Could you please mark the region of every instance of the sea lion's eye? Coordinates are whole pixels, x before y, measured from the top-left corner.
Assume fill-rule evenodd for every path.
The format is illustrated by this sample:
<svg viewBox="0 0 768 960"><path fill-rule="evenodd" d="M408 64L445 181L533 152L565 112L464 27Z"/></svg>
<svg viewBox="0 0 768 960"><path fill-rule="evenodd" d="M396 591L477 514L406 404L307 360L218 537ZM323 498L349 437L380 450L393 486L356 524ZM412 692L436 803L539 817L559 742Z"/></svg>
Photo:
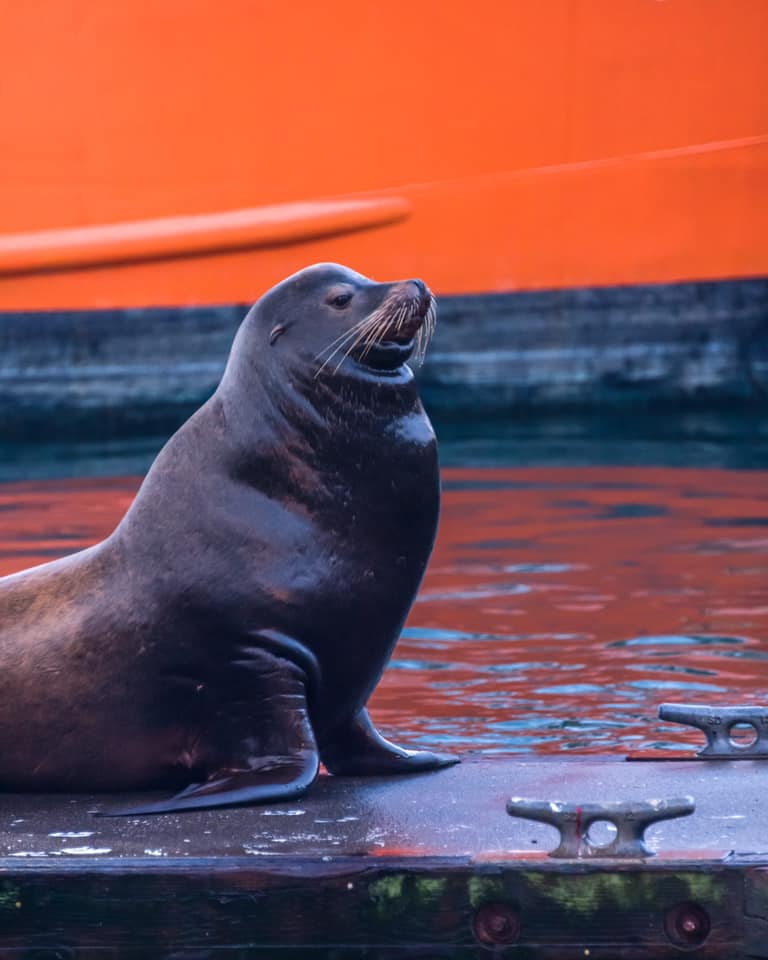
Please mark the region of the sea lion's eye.
<svg viewBox="0 0 768 960"><path fill-rule="evenodd" d="M352 298L352 293L344 293L336 296L330 301L331 305L338 309L342 309L349 304Z"/></svg>

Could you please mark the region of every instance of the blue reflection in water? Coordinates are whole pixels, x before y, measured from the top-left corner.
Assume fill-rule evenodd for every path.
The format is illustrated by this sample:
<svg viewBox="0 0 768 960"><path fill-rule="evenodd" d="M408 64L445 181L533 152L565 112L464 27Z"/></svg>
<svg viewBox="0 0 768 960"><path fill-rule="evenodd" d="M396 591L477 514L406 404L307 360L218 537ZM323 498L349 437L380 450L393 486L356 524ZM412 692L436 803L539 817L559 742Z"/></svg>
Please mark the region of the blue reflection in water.
<svg viewBox="0 0 768 960"><path fill-rule="evenodd" d="M611 643L609 646L614 647L647 646L691 646L733 644L741 644L745 642L744 638L737 637L682 635L663 635L659 636L648 636L636 637Z"/></svg>

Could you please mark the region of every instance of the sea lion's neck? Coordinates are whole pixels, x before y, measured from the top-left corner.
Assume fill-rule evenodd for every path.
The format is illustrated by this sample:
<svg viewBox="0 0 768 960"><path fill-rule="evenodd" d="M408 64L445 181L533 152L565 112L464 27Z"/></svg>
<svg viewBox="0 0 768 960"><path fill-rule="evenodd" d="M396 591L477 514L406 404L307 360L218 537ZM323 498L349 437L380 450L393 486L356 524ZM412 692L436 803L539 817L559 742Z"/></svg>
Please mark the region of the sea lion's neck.
<svg viewBox="0 0 768 960"><path fill-rule="evenodd" d="M422 410L412 371L407 365L382 373L348 360L337 370L320 369L306 357L296 357L297 362L288 364L260 362L246 365L230 362L216 394L221 400L230 424L239 424L249 437L253 426L261 432L273 427L282 442L290 431L304 435L308 431L337 430L340 424L361 424L370 420L395 419Z"/></svg>
<svg viewBox="0 0 768 960"><path fill-rule="evenodd" d="M240 478L258 487L279 485L276 469L288 484L292 475L301 475L303 486L307 489L307 470L319 474L334 474L348 461L393 456L401 445L417 457L420 449L434 445L434 434L421 404L411 371L407 367L396 376L377 377L364 371L322 372L318 375L312 367L301 365L285 369L273 363L249 374L247 385L243 380L241 371L229 368L213 400L220 403L227 425L227 432L236 445L234 462Z"/></svg>

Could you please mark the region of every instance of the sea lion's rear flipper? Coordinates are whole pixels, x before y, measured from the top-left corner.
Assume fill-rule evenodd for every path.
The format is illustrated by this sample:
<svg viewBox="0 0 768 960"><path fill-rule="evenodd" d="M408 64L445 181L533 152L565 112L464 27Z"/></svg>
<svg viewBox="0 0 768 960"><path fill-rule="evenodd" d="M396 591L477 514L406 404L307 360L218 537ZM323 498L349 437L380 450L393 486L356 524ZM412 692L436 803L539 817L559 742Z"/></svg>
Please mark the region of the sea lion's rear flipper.
<svg viewBox="0 0 768 960"><path fill-rule="evenodd" d="M412 773L431 770L458 763L460 758L447 754L439 754L426 751L412 751L399 747L385 739L374 727L367 710L363 708L349 725L334 732L333 736L321 746L322 759L329 772L338 775L380 775Z"/></svg>
<svg viewBox="0 0 768 960"><path fill-rule="evenodd" d="M100 812L98 816L136 816L234 805L291 800L303 794L315 780L318 772L318 754L307 751L297 756L278 756L264 758L256 769L233 771L225 776L218 776L201 784L194 784L167 800L122 809Z"/></svg>
<svg viewBox="0 0 768 960"><path fill-rule="evenodd" d="M309 717L306 696L306 673L295 664L260 647L250 646L241 650L242 658L232 663L219 709L200 739L208 745L199 765L211 772L204 782L192 784L170 799L104 812L102 816L123 816L153 814L235 805L292 800L306 791L316 779L319 768L319 755Z"/></svg>

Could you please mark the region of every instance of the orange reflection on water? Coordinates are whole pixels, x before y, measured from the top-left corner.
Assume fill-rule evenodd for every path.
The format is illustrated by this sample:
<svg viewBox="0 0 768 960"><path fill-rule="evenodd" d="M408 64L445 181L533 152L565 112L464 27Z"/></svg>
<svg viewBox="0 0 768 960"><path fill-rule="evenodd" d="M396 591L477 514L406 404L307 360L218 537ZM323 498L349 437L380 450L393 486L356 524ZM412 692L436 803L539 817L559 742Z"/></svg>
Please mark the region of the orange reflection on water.
<svg viewBox="0 0 768 960"><path fill-rule="evenodd" d="M101 478L0 485L0 577L57 558L98 542L111 532L128 509L141 482L140 478Z"/></svg>
<svg viewBox="0 0 768 960"><path fill-rule="evenodd" d="M384 726L403 731L411 743L442 741L500 751L576 749L591 752L699 742L699 735L656 721L659 702L765 702L768 673L768 479L765 473L634 468L448 470L441 528L431 566L390 670L374 696L373 710Z"/></svg>
<svg viewBox="0 0 768 960"><path fill-rule="evenodd" d="M372 711L379 724L399 742L500 752L577 750L590 753L700 743L700 735L655 720L660 701L765 703L768 674L768 475L764 472L635 468L447 469L440 533L429 571L391 664L372 699ZM110 533L129 505L140 481L132 478L5 485L0 488L0 575L80 549Z"/></svg>

